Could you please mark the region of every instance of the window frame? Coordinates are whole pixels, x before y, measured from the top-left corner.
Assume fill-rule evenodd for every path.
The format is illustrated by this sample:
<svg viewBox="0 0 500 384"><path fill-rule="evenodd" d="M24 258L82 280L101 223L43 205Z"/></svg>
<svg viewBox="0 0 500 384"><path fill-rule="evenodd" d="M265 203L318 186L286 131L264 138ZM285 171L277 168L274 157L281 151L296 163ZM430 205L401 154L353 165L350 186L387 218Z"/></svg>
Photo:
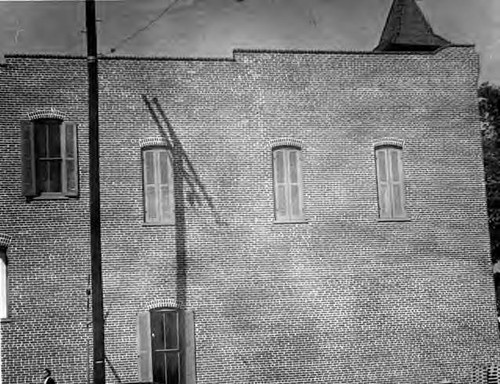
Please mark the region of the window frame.
<svg viewBox="0 0 500 384"><path fill-rule="evenodd" d="M172 150L168 146L162 145L150 145L141 148L143 203L143 225L148 226L175 225L175 201L174 178L174 163ZM147 168L146 153L153 153L153 171L155 180L154 185L156 204L156 208L157 220L148 215L148 186L152 185L147 182ZM170 208L166 217L163 217L163 211L161 205L161 188L165 185L168 187L168 192L167 196L168 202ZM164 151L167 155L167 168L166 173L168 178L166 185L161 183L161 166L160 153Z"/></svg>
<svg viewBox="0 0 500 384"><path fill-rule="evenodd" d="M281 223L302 223L306 222L304 212L304 195L303 172L303 151L301 147L297 145L277 145L272 148L273 191L274 207L274 222L278 224ZM277 156L280 151L283 155L283 182L279 182L279 176ZM296 153L296 182L290 181L292 178L292 167L290 163L291 153ZM293 186L297 187L297 204L296 208L298 213L294 214L292 191ZM284 202L285 210L284 214L280 214L280 207L283 203L280 199L280 188L284 188Z"/></svg>
<svg viewBox="0 0 500 384"><path fill-rule="evenodd" d="M392 144L384 144L376 145L374 149L375 168L377 191L378 221L407 221L409 220L406 208L406 198L405 179L403 155L403 146ZM395 197L395 190L399 190L399 198ZM383 163L384 167L382 173L381 161L383 153ZM396 155L396 168L393 156L394 152ZM398 171L394 174L395 167Z"/></svg>

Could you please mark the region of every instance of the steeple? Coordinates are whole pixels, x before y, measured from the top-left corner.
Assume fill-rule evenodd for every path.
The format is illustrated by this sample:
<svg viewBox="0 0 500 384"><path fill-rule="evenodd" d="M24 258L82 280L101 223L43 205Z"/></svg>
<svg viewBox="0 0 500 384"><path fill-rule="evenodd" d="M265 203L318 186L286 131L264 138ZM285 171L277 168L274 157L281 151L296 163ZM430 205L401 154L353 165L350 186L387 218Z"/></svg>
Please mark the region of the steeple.
<svg viewBox="0 0 500 384"><path fill-rule="evenodd" d="M436 49L450 44L450 42L435 34L422 12L414 0L394 0L387 19L379 44L373 51L432 51Z"/></svg>

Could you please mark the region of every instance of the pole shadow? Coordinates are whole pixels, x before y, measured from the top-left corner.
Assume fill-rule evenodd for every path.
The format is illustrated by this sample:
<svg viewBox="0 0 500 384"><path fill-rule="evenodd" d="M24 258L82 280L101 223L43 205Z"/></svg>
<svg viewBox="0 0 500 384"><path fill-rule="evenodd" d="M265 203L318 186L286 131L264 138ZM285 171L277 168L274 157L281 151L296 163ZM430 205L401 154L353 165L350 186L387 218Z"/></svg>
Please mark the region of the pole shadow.
<svg viewBox="0 0 500 384"><path fill-rule="evenodd" d="M176 271L176 298L178 303L185 305L186 301L186 285L187 275L186 252L186 202L192 207L205 205L209 207L211 213L214 218L216 226L227 226L226 222L222 220L216 209L212 199L206 189L184 149L182 144L165 112L156 97L149 99L146 95L142 95L142 99L158 129L159 134L165 141L172 152L173 166L174 202L175 210L175 225ZM185 186L189 189L185 192Z"/></svg>

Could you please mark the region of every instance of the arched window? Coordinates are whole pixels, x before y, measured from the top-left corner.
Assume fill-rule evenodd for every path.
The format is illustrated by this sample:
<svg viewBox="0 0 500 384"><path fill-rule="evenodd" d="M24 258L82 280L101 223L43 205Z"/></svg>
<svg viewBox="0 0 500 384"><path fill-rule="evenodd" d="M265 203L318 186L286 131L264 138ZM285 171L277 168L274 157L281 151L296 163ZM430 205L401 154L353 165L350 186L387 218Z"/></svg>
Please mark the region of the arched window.
<svg viewBox="0 0 500 384"><path fill-rule="evenodd" d="M388 220L395 219L406 219L404 178L402 152L402 147L391 145L382 145L375 148L378 191L379 218Z"/></svg>
<svg viewBox="0 0 500 384"><path fill-rule="evenodd" d="M171 151L166 146L151 146L142 148L143 171L144 209L144 219L146 223L153 224L174 224L175 220L174 186L173 179L173 164Z"/></svg>
<svg viewBox="0 0 500 384"><path fill-rule="evenodd" d="M77 135L77 129L76 124L63 121L58 117L43 117L38 116L36 120L21 121L23 172L23 194L28 197L52 198L65 197L78 197Z"/></svg>
<svg viewBox="0 0 500 384"><path fill-rule="evenodd" d="M273 148L273 156L275 211L275 219L279 222L291 222L304 220L303 209L302 161L301 148L293 146L282 146Z"/></svg>

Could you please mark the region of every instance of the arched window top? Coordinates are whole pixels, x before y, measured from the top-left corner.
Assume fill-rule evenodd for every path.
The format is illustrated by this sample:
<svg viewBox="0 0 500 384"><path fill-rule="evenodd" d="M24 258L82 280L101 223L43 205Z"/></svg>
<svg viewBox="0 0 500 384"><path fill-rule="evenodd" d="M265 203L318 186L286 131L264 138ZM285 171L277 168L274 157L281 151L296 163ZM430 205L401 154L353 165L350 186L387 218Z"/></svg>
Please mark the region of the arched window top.
<svg viewBox="0 0 500 384"><path fill-rule="evenodd" d="M28 114L28 120L32 121L39 120L46 120L44 119L53 120L58 120L63 121L67 119L65 115L65 114L58 110L53 108L49 108L51 109L47 109L37 110Z"/></svg>
<svg viewBox="0 0 500 384"><path fill-rule="evenodd" d="M170 144L166 138L159 136L155 137L151 137L140 139L139 140L139 144L141 148L141 149L149 147L165 147L169 148Z"/></svg>
<svg viewBox="0 0 500 384"><path fill-rule="evenodd" d="M404 148L404 140L396 138L383 138L373 143L374 148L376 149L382 147L396 147L402 149Z"/></svg>
<svg viewBox="0 0 500 384"><path fill-rule="evenodd" d="M279 138L271 140L270 145L273 150L280 147L293 147L298 149L302 149L303 145L302 140L295 138L290 137L286 137L284 138Z"/></svg>

